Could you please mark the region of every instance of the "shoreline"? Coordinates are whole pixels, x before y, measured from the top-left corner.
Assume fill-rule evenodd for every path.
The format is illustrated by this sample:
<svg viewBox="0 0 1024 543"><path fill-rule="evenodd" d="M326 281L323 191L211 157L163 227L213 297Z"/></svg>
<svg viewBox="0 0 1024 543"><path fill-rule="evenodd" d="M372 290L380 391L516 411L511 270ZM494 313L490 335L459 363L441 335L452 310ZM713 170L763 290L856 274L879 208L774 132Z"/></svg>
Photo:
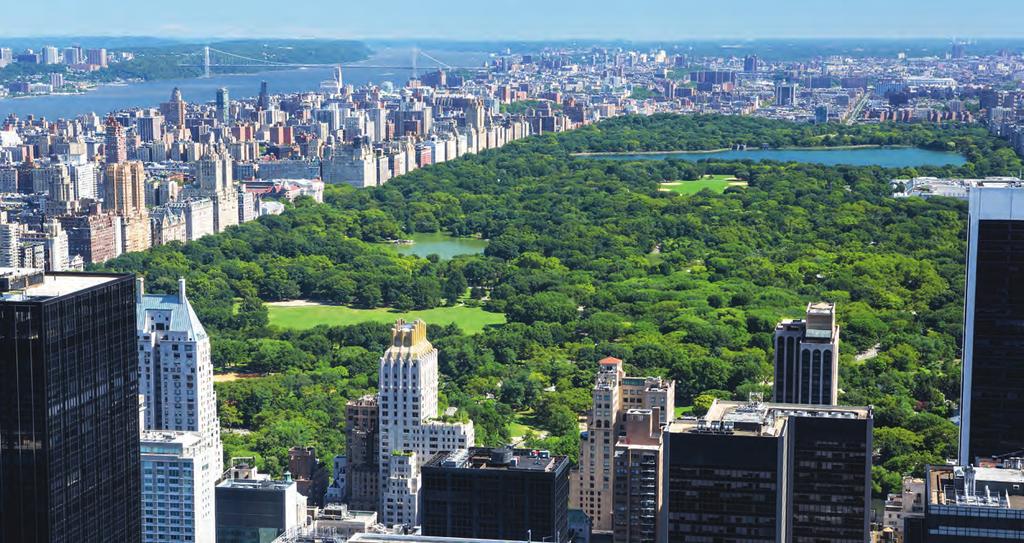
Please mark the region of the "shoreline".
<svg viewBox="0 0 1024 543"><path fill-rule="evenodd" d="M573 157L604 156L639 155L667 155L676 154L685 155L710 154L734 151L740 152L777 151L795 150L806 151L848 150L865 149L887 149L918 148L910 145L853 144L838 146L792 146L763 148L749 148L744 150L728 148L724 148L705 150L682 150L660 151L613 151L591 152L569 153Z"/></svg>

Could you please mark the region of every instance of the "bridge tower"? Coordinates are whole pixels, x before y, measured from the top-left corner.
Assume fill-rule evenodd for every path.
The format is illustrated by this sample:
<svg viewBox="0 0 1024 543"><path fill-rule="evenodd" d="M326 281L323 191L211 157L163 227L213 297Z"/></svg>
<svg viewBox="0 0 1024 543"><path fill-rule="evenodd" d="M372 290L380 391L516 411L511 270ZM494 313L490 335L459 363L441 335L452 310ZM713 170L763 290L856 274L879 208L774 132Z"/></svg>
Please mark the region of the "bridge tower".
<svg viewBox="0 0 1024 543"><path fill-rule="evenodd" d="M204 46L204 62L203 66L204 70L203 78L210 78L211 74L210 73L210 46Z"/></svg>
<svg viewBox="0 0 1024 543"><path fill-rule="evenodd" d="M412 51L412 57L411 62L412 70L411 79L417 79L417 61L419 53L417 46L413 46Z"/></svg>

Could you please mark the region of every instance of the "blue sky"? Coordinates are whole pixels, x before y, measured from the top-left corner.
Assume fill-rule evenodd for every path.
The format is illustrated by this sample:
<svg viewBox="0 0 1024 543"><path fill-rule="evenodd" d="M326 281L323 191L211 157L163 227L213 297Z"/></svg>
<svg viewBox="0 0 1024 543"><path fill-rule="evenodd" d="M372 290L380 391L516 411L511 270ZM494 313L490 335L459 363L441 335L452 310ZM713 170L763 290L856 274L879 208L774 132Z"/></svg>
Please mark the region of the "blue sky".
<svg viewBox="0 0 1024 543"><path fill-rule="evenodd" d="M9 0L0 9L0 42L3 36L136 35L210 37L438 38L467 40L592 38L646 40L782 37L1024 37L1024 0L620 0L507 0L500 2L481 0L359 0L299 0L291 3L278 0L171 0L164 2L116 0L59 0L25 1Z"/></svg>

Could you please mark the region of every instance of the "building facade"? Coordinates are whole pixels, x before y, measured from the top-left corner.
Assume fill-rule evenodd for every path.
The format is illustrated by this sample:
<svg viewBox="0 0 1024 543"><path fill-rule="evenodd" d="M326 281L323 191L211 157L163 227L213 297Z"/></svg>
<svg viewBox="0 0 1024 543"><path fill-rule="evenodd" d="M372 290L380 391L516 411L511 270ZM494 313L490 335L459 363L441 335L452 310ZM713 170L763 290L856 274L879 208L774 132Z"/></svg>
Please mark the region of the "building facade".
<svg viewBox="0 0 1024 543"><path fill-rule="evenodd" d="M755 397L748 402L715 402L703 418L678 419L669 426L665 437L667 504L663 534L667 541L773 542L814 543L823 541L849 543L867 541L869 535L873 414L869 407L808 406L797 404L765 404Z"/></svg>
<svg viewBox="0 0 1024 543"><path fill-rule="evenodd" d="M305 497L298 493L296 483L288 478L277 481L257 476L251 479L228 478L218 484L215 490L216 528L216 543L270 543L283 533L295 530L305 523L306 509Z"/></svg>
<svg viewBox="0 0 1024 543"><path fill-rule="evenodd" d="M776 326L774 337L775 361L774 402L789 403L819 405L837 405L838 390L839 328L836 324L835 303L820 302L807 304L806 318L802 320L784 320Z"/></svg>
<svg viewBox="0 0 1024 543"><path fill-rule="evenodd" d="M0 351L4 353L0 372L0 482L0 541L24 543L78 543L84 541L140 542L141 524L137 354L134 339L134 279L128 275L64 273L6 269L0 271Z"/></svg>
<svg viewBox="0 0 1024 543"><path fill-rule="evenodd" d="M1024 269L1015 265L1017 257L1024 253L1024 191L1008 183L986 183L986 186L972 187L969 194L969 214L966 299L963 354L959 456L961 464L970 465L979 458L1005 455L1024 449L1024 360L1024 330L1018 324L1024 317L1024 292L1017 288L1024 280Z"/></svg>
<svg viewBox="0 0 1024 543"><path fill-rule="evenodd" d="M355 400L349 401L346 406L346 444L347 476L344 499L351 509L363 511L376 511L380 505L380 472L378 447L380 442L379 431L379 409L377 397L371 394Z"/></svg>
<svg viewBox="0 0 1024 543"><path fill-rule="evenodd" d="M929 466L926 471L925 484L925 511L923 519L908 519L905 543L988 543L996 541L1024 541L1024 465L1020 458L1014 458L997 467L951 466Z"/></svg>
<svg viewBox="0 0 1024 543"><path fill-rule="evenodd" d="M459 537L486 539L523 539L539 541L568 541L568 495L570 463L567 457L552 456L546 451L516 450L509 448L472 448L468 450L438 453L423 465L422 533L426 536Z"/></svg>
<svg viewBox="0 0 1024 543"><path fill-rule="evenodd" d="M663 495L662 474L663 466L662 425L659 421L660 417L659 408L651 409L628 409L624 416L625 434L620 437L615 447L613 497L613 540L617 543L657 543L663 519Z"/></svg>
<svg viewBox="0 0 1024 543"><path fill-rule="evenodd" d="M209 460L208 449L201 434L193 432L157 431L143 431L140 444L143 500L143 543L178 542L211 543L216 542L214 483L219 475Z"/></svg>
<svg viewBox="0 0 1024 543"><path fill-rule="evenodd" d="M380 436L378 451L379 455L381 494L380 517L385 525L419 525L420 464L437 453L467 448L474 444L474 428L472 422L442 422L438 420L437 400L438 386L437 351L426 338L426 323L420 320L410 323L399 319L392 332L392 343L380 360L378 397Z"/></svg>
<svg viewBox="0 0 1024 543"><path fill-rule="evenodd" d="M573 476L573 487L570 493L570 507L583 510L592 520L594 532L613 532L614 454L619 438L625 431L625 412L630 409L658 409L660 425L667 424L674 410L675 382L653 377L627 377L622 367L623 361L609 356L599 362L599 368L592 394L593 406L588 415L587 431L581 435L579 461L579 466Z"/></svg>
<svg viewBox="0 0 1024 543"><path fill-rule="evenodd" d="M176 490L184 499L186 490L193 493L191 512L186 508L150 508L143 523L151 537L145 541L163 541L160 536L192 536L194 541L213 540L214 488L223 470L223 456L210 351L210 339L187 298L185 280L179 279L177 292L173 294L145 294L143 279L139 278L136 285L137 307L136 314L139 390L145 405L142 426L152 432L143 437L143 448L150 448L155 454L178 455L173 459L151 459L153 472L144 475L144 481L152 481L148 477L159 477L158 468L177 463L182 474L187 470L191 475L191 489ZM180 524L183 514L191 515L191 526ZM164 498L151 495L146 500L147 504Z"/></svg>

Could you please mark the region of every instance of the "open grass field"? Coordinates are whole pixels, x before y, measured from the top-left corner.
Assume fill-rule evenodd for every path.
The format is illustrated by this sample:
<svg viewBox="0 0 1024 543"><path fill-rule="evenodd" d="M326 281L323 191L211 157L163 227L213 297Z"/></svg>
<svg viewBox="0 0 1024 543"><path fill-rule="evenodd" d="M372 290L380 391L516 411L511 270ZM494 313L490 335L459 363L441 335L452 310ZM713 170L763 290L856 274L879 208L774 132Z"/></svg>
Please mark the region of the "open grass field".
<svg viewBox="0 0 1024 543"><path fill-rule="evenodd" d="M716 193L722 193L730 186L746 186L745 182L737 179L730 175L707 175L698 180L677 181L661 183L659 187L659 191L687 195L692 195L704 189L708 189Z"/></svg>
<svg viewBox="0 0 1024 543"><path fill-rule="evenodd" d="M284 328L307 329L320 325L341 326L367 322L378 322L393 323L396 319L403 318L407 320L422 319L429 324L439 324L443 325L454 323L467 333L477 333L483 330L486 325L505 323L504 314L488 312L480 308L462 306L442 307L419 311L400 312L386 308L370 309L357 309L344 306L286 302L284 303L267 303L270 324Z"/></svg>
<svg viewBox="0 0 1024 543"><path fill-rule="evenodd" d="M674 412L674 417L677 418L690 414L693 410L693 405L689 406L679 406L675 407Z"/></svg>
<svg viewBox="0 0 1024 543"><path fill-rule="evenodd" d="M525 437L528 433L532 432L535 436L540 437L546 436L547 432L536 427L532 408L515 413L513 420L509 425L509 429L510 437L514 440L519 440Z"/></svg>

